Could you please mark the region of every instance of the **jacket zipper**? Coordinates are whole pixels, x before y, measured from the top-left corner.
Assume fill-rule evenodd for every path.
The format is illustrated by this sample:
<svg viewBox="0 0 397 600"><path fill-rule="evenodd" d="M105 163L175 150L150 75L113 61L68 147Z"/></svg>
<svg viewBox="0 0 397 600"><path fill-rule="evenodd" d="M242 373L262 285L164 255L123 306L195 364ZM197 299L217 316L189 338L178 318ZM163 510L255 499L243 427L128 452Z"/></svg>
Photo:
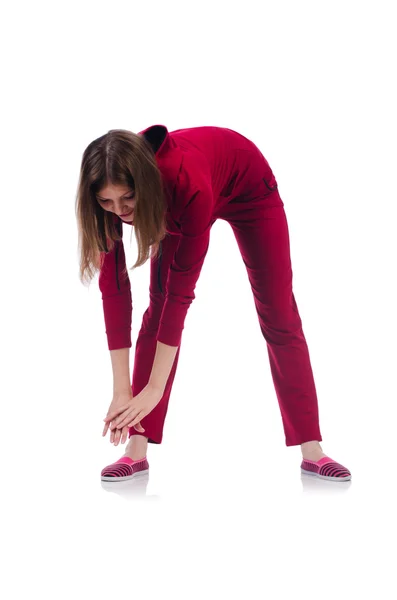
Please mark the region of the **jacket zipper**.
<svg viewBox="0 0 397 600"><path fill-rule="evenodd" d="M162 251L162 241L160 241L159 244L159 253L158 272L158 284L160 291L164 297L164 294L161 283L161 271Z"/></svg>
<svg viewBox="0 0 397 600"><path fill-rule="evenodd" d="M116 277L117 287L119 291L120 289L119 279L118 268L118 259L119 247L119 243L120 242L116 241L115 261L116 267ZM120 226L121 227L122 227L121 222L115 226L118 226L119 235L121 236Z"/></svg>
<svg viewBox="0 0 397 600"><path fill-rule="evenodd" d="M115 243L117 243L115 255L116 267L116 278L118 290L120 290L119 280L118 271L118 251L119 249L118 242Z"/></svg>

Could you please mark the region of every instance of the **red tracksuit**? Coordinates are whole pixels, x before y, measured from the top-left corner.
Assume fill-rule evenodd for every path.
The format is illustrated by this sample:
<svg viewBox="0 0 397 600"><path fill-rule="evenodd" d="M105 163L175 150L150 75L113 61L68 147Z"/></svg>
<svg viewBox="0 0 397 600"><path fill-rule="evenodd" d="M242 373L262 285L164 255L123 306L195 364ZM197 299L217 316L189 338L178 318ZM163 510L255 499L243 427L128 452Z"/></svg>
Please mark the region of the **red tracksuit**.
<svg viewBox="0 0 397 600"><path fill-rule="evenodd" d="M312 440L322 441L319 425L318 402L308 349L293 291L288 226L276 179L267 161L255 144L240 134L227 128L206 126L170 131L163 125L154 125L140 132L152 145L165 186L167 205L167 234L161 243L159 257L151 260L150 303L144 314L136 345L132 383L134 397L147 385L153 364L157 341L179 348L161 401L141 422L150 443L161 443L169 399L178 363L183 328L187 312L195 296L194 291L208 248L212 224L218 219L223 219L231 225L245 265L252 290L260 327L266 342L273 381L280 408L287 447ZM125 263L124 243L120 240L106 256L99 277L109 350L131 346L132 301L130 279L120 275ZM117 221L122 233L122 221L116 216ZM129 434L140 434L132 427Z"/></svg>

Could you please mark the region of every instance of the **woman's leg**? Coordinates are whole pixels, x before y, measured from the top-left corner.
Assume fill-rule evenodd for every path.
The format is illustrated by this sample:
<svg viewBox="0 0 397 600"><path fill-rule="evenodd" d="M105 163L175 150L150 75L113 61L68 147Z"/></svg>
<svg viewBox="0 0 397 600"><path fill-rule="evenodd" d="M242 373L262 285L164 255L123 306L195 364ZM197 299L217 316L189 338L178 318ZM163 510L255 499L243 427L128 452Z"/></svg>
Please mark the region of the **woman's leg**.
<svg viewBox="0 0 397 600"><path fill-rule="evenodd" d="M169 268L179 241L180 235L167 235L162 241L161 270L160 274L163 294L160 290L158 282L158 269L160 257L151 260L149 293L150 303L143 316L142 323L136 343L132 382L132 388L133 396L137 396L148 383L154 360L157 345L156 336L164 302L167 277ZM140 434L132 426L129 431L130 440L127 447L129 451L138 453L147 449L144 441L136 439L143 436L147 442L159 444L162 442L164 421L167 413L169 399L178 363L180 350L179 346L163 395L159 403L141 422L145 432Z"/></svg>
<svg viewBox="0 0 397 600"><path fill-rule="evenodd" d="M287 446L298 445L311 442L306 448L312 451L316 447L323 454L318 442L322 440L319 425L318 403L307 343L303 332L301 320L292 287L292 274L288 225L283 203L277 189L262 198L235 200L227 208L227 214L220 217L230 223L237 241L247 272L251 286L261 331L266 341L273 381L280 408Z"/></svg>

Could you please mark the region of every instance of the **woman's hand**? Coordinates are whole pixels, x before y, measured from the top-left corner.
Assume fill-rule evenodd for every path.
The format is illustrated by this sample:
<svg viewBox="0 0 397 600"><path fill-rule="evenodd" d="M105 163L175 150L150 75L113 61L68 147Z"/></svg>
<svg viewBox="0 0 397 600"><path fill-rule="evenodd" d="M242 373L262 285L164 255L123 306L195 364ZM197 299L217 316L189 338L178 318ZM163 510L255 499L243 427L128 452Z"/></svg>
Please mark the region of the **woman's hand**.
<svg viewBox="0 0 397 600"><path fill-rule="evenodd" d="M119 414L119 412L124 410L127 403L129 401L132 399L132 391L131 387L129 387L114 393L113 398L108 411L107 416L111 414ZM125 442L127 438L129 429L128 427L124 427L120 432L117 430L111 430L110 437L110 442L113 443L115 439L115 433L121 433L121 443ZM102 436L105 436L109 428L110 422L106 422L104 428ZM136 427L137 431L144 431L139 423ZM120 435L118 435L117 444L120 440Z"/></svg>
<svg viewBox="0 0 397 600"><path fill-rule="evenodd" d="M115 445L118 445L121 435L123 444L126 438L125 431L134 426L139 432L145 432L142 427L140 421L155 408L160 401L163 395L163 391L157 388L154 388L151 384L147 384L137 396L132 397L132 389L130 397L125 398L124 406L119 402L114 406L110 406L108 413L105 419L105 425L104 436L109 427L111 431L111 443L113 435Z"/></svg>

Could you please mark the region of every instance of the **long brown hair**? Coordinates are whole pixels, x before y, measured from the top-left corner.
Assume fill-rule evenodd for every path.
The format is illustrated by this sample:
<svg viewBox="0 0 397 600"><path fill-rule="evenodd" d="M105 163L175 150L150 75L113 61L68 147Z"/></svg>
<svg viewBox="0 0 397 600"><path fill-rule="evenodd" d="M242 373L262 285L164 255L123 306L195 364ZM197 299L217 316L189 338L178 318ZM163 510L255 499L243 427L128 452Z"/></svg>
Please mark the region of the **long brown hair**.
<svg viewBox="0 0 397 600"><path fill-rule="evenodd" d="M79 276L82 283L89 283L101 267L105 253L110 252L114 247L115 242L121 240L121 229L117 230L117 224L120 220L115 214L102 208L95 197L106 185L121 185L129 187L135 191L134 220L133 226L138 248L138 257L131 270L142 265L151 257L157 257L160 241L166 236L166 224L165 217L166 207L165 194L161 175L156 162L154 151L145 137L124 129L113 129L90 143L85 150L82 157L75 208L77 221L80 257L80 269Z"/></svg>

